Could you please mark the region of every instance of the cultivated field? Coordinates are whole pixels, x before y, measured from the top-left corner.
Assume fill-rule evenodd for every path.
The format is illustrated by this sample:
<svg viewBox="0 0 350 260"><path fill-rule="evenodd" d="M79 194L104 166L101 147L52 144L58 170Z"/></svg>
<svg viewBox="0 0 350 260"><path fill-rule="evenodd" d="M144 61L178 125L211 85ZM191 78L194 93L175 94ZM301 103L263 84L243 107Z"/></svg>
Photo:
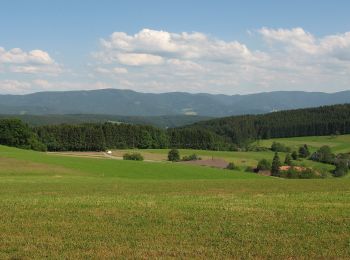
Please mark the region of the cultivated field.
<svg viewBox="0 0 350 260"><path fill-rule="evenodd" d="M0 258L24 259L29 258L70 258L74 259L91 258L235 258L344 258L350 258L350 178L337 178L306 180L293 180L259 176L255 174L174 163L160 163L113 160L93 155L98 158L86 158L34 152L0 146ZM273 152L253 153L243 153L198 151L198 155L218 158L255 163L260 158L272 158ZM328 140L334 150L346 152L349 146L349 136L344 136L331 139L309 138L315 148ZM147 150L146 152L164 158L165 150ZM284 140L292 145L308 140L295 138ZM182 155L191 154L192 150L181 150ZM261 141L265 145L270 145L269 141Z"/></svg>

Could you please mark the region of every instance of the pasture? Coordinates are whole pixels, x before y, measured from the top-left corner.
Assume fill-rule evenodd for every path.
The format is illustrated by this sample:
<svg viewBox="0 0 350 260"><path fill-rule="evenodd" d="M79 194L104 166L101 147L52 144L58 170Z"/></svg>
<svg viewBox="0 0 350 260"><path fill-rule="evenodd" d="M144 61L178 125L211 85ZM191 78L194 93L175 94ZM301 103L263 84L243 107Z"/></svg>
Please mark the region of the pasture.
<svg viewBox="0 0 350 260"><path fill-rule="evenodd" d="M173 163L139 162L116 160L105 158L88 158L41 153L0 146L0 259L72 258L76 259L95 258L275 258L350 258L350 178L339 178L304 180L292 180L260 176L255 174ZM201 156L214 156L238 160L255 161L272 153L242 153L198 151ZM154 151L144 151L159 156L166 154L166 150ZM183 156L194 152L181 150Z"/></svg>

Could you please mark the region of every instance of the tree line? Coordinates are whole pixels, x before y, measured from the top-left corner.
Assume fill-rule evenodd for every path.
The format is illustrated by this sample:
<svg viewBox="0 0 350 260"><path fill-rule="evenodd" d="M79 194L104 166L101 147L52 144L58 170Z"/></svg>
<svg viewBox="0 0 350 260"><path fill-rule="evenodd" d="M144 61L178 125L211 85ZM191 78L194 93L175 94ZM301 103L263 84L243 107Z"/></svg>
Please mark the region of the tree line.
<svg viewBox="0 0 350 260"><path fill-rule="evenodd" d="M276 138L294 137L303 136L319 136L341 134L346 134L350 133L350 104L343 105L323 106L323 107L274 112L262 115L247 115L222 118L199 122L185 128L200 129L205 129L213 133L218 135L222 138L231 143L241 146L241 147L254 140Z"/></svg>
<svg viewBox="0 0 350 260"><path fill-rule="evenodd" d="M254 141L261 139L302 136L314 136L350 133L350 105L336 105L323 107L276 112L263 115L251 115L230 117L205 121L184 127L167 129L167 130L151 126L109 123L80 124L76 125L68 124L41 126L32 128L16 119L0 119L0 144L38 150L61 151L99 151L107 149L140 148L184 148L214 150L234 150L246 147ZM277 151L282 147L275 146Z"/></svg>

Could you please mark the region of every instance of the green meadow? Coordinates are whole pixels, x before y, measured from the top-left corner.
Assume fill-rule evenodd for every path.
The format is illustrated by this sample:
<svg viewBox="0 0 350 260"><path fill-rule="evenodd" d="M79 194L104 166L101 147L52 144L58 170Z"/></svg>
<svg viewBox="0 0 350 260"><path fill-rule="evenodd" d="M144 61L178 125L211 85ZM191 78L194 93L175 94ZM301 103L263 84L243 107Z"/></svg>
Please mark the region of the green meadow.
<svg viewBox="0 0 350 260"><path fill-rule="evenodd" d="M260 176L255 174L167 162L138 162L107 159L82 158L54 155L0 146L0 259L48 259L155 258L237 258L264 259L299 258L345 259L350 257L350 178L339 178L296 180ZM278 140L295 147L306 142L314 149L324 144L329 144L335 152L350 152L350 136L294 138ZM273 152L249 153L181 150L182 156L196 152L203 156L223 158L253 165L258 159L273 156ZM167 150L149 150L143 152L166 155ZM268 140L259 143L268 146L273 142Z"/></svg>

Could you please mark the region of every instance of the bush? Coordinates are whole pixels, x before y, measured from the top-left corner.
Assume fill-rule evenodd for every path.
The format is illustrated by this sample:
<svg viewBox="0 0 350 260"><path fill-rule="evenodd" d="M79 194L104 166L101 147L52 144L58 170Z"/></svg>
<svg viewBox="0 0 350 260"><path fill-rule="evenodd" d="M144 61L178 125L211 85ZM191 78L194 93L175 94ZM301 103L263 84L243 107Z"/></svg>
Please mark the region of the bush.
<svg viewBox="0 0 350 260"><path fill-rule="evenodd" d="M292 165L292 158L290 154L288 153L287 152L285 159L284 164L290 166Z"/></svg>
<svg viewBox="0 0 350 260"><path fill-rule="evenodd" d="M169 151L168 156L168 160L174 162L179 161L180 159L180 154L178 150L177 149L173 149Z"/></svg>
<svg viewBox="0 0 350 260"><path fill-rule="evenodd" d="M277 152L290 152L291 150L290 148L281 143L276 142L272 142L274 143L271 146L271 150Z"/></svg>
<svg viewBox="0 0 350 260"><path fill-rule="evenodd" d="M310 154L308 147L305 143L304 145L299 148L299 157L303 158L307 158Z"/></svg>
<svg viewBox="0 0 350 260"><path fill-rule="evenodd" d="M299 177L301 179L308 179L317 178L319 177L313 170L308 168L309 169L306 169L300 172Z"/></svg>
<svg viewBox="0 0 350 260"><path fill-rule="evenodd" d="M126 160L142 161L144 160L143 156L139 153L130 153L132 154L127 153L123 155L123 159Z"/></svg>
<svg viewBox="0 0 350 260"><path fill-rule="evenodd" d="M298 179L299 177L299 172L292 167L287 171L287 178L294 179Z"/></svg>
<svg viewBox="0 0 350 260"><path fill-rule="evenodd" d="M195 154L191 154L193 155L185 156L181 159L183 160L181 161L190 161L201 160L201 157L200 157Z"/></svg>
<svg viewBox="0 0 350 260"><path fill-rule="evenodd" d="M270 170L271 168L271 164L268 160L264 159L260 160L257 166L257 170L262 171Z"/></svg>
<svg viewBox="0 0 350 260"><path fill-rule="evenodd" d="M295 151L293 151L291 155L291 156L293 160L297 160L298 158L298 153Z"/></svg>
<svg viewBox="0 0 350 260"><path fill-rule="evenodd" d="M227 165L226 169L231 170L239 170L241 169L232 162L231 162Z"/></svg>
<svg viewBox="0 0 350 260"><path fill-rule="evenodd" d="M348 174L348 164L346 160L338 160L336 164L336 169L334 171L334 176L336 177L340 177L344 176Z"/></svg>
<svg viewBox="0 0 350 260"><path fill-rule="evenodd" d="M335 160L335 156L331 151L330 147L328 146L322 146L319 150L311 155L310 159L316 161L325 163L330 164L334 164Z"/></svg>

